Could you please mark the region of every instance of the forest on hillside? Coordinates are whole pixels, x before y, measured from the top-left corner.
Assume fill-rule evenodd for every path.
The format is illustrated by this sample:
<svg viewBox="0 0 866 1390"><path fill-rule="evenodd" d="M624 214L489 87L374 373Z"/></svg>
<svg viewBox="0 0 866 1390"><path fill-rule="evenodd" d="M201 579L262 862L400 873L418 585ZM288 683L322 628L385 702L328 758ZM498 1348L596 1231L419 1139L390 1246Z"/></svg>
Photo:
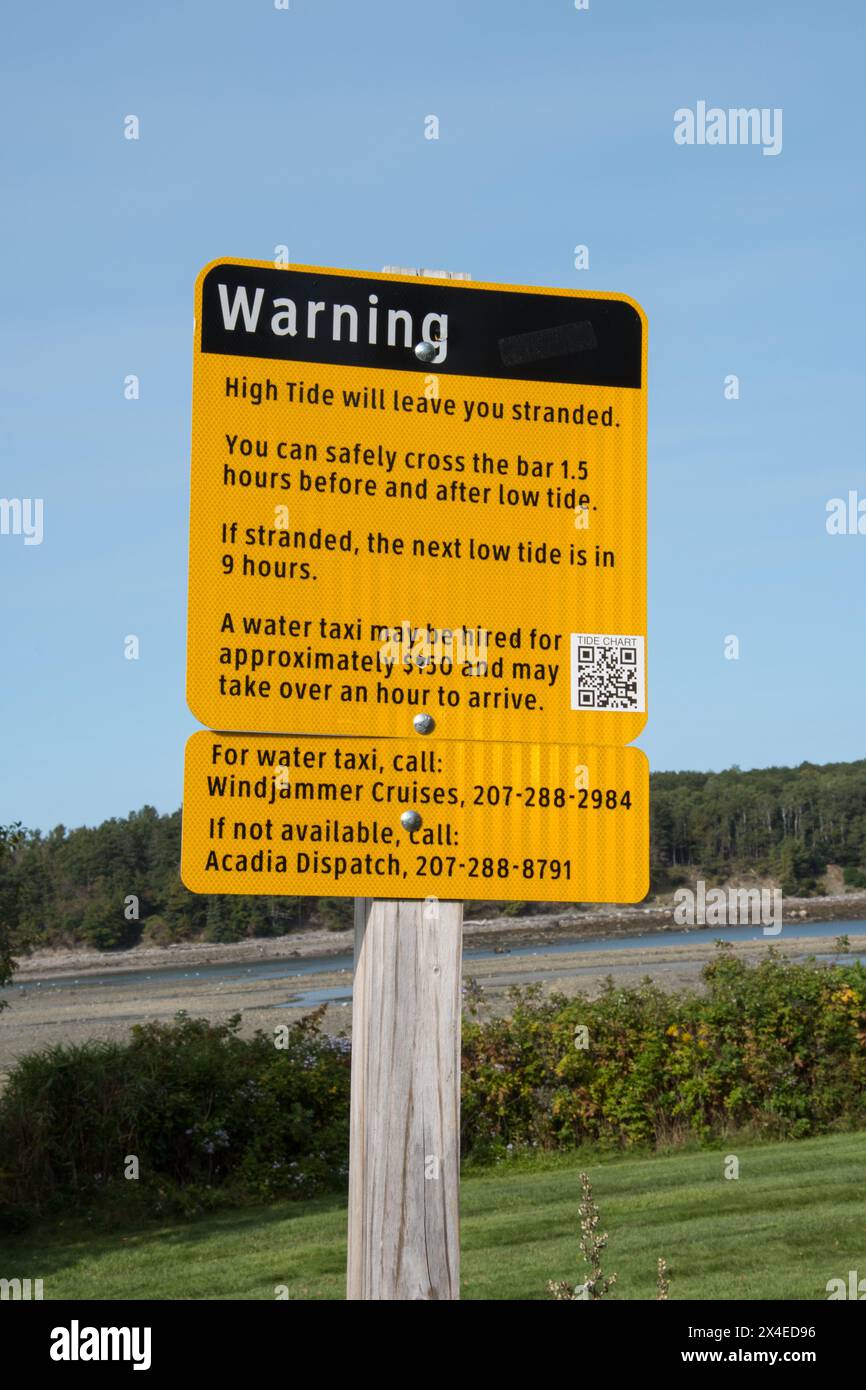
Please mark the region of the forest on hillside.
<svg viewBox="0 0 866 1390"><path fill-rule="evenodd" d="M0 827L0 948L23 950L39 946L85 944L108 950L144 941L158 945L199 938L213 942L282 935L308 924L339 927L351 921L351 899L201 895L188 893L179 880L181 810L163 815L147 806L122 819L113 818L94 828L55 828L45 833L15 824ZM652 892L662 892L700 876L712 884L754 875L772 877L788 895L803 895L820 891L819 881L828 864L841 865L848 885L866 888L866 759L855 762L742 771L736 768L719 773L661 772L651 774L651 846ZM508 913L543 910L543 905L503 904Z"/></svg>

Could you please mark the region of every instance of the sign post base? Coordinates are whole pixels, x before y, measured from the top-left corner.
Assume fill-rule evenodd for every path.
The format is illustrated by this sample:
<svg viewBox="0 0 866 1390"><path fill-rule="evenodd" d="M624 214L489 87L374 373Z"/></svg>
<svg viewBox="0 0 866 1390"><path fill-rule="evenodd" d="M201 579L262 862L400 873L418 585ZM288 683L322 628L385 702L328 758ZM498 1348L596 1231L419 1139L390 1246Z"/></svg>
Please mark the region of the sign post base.
<svg viewBox="0 0 866 1390"><path fill-rule="evenodd" d="M451 1300L459 1298L459 1201L462 902L356 899L353 1010L347 1297L351 1300Z"/></svg>

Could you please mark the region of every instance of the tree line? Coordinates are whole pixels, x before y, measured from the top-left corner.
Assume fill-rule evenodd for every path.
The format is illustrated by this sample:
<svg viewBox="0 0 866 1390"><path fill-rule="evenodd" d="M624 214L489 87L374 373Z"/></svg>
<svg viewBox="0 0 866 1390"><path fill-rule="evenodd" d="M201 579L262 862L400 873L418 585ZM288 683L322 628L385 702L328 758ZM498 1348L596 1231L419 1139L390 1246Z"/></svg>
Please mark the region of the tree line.
<svg viewBox="0 0 866 1390"><path fill-rule="evenodd" d="M145 942L164 945L183 940L234 941L244 938L282 935L307 925L342 927L352 921L350 898L195 895L184 889L179 877L181 810L162 815L147 805L123 818L111 818L98 826L69 829L61 825L46 833L16 824L0 827L0 979L4 951L80 943L107 950ZM855 762L742 771L736 767L719 773L657 772L650 775L652 892L661 892L699 876L716 883L752 874L771 877L790 895L819 891L819 880L829 862L843 866L847 884L866 888L866 759ZM544 904L501 904L511 914L544 910Z"/></svg>

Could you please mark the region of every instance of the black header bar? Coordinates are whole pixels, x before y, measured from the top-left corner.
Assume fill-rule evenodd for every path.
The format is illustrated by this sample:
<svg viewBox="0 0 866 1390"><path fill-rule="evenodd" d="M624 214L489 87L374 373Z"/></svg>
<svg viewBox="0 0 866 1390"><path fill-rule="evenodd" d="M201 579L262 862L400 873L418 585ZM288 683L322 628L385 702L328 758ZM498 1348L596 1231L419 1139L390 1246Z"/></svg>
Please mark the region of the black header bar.
<svg viewBox="0 0 866 1390"><path fill-rule="evenodd" d="M634 305L625 301L478 288L459 280L447 285L423 278L394 280L225 263L212 267L202 286L201 352L270 359L521 380L637 388L641 386L642 321ZM424 338L437 345L434 360L420 361L413 347Z"/></svg>

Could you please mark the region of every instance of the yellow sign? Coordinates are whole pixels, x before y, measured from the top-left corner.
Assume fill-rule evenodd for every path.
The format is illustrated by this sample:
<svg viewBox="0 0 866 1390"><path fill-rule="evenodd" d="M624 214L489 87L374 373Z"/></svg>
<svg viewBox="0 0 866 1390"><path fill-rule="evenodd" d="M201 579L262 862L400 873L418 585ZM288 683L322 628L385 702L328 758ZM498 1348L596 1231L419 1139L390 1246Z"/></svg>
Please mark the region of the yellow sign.
<svg viewBox="0 0 866 1390"><path fill-rule="evenodd" d="M321 895L535 901L640 901L649 890L648 764L641 750L626 748L445 741L249 737L200 732L190 737L186 747L181 876L186 887L195 893Z"/></svg>
<svg viewBox="0 0 866 1390"><path fill-rule="evenodd" d="M626 744L638 735L646 720L646 320L640 308L625 296L218 260L202 270L196 286L188 647L188 703L205 726L243 731L407 737L417 730L441 739Z"/></svg>

